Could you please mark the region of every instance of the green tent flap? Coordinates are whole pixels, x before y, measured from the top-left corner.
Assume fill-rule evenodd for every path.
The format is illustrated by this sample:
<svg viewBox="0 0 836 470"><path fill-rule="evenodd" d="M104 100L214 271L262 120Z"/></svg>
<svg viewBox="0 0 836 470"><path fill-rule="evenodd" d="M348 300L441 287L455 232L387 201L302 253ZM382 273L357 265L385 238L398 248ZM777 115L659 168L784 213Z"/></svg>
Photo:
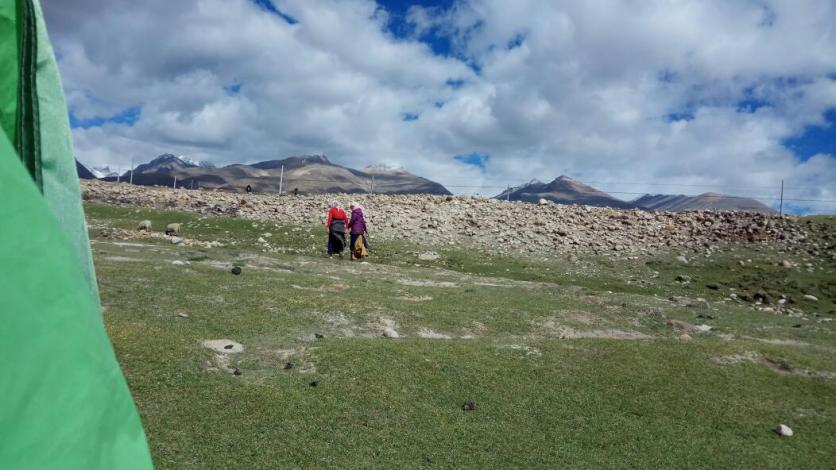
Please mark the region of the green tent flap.
<svg viewBox="0 0 836 470"><path fill-rule="evenodd" d="M0 71L0 132L4 133L10 141L15 142L17 110L18 78L19 72L18 60L17 23L17 1L0 1L0 51L0 63L3 67Z"/></svg>
<svg viewBox="0 0 836 470"><path fill-rule="evenodd" d="M9 372L0 383L0 468L151 469L152 464L140 420L102 322L87 234L82 209L66 107L55 59L47 36L41 8L37 0L0 0L0 185L0 321L0 338Z"/></svg>

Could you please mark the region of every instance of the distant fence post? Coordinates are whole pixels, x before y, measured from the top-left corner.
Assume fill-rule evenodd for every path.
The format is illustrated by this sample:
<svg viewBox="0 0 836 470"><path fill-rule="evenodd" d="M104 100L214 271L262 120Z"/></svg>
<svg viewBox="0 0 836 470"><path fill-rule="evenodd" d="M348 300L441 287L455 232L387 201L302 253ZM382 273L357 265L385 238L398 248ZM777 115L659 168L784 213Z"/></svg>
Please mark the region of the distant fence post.
<svg viewBox="0 0 836 470"><path fill-rule="evenodd" d="M782 178L781 183L781 188L780 201L779 212L779 216L783 217L783 203L784 185L784 181Z"/></svg>

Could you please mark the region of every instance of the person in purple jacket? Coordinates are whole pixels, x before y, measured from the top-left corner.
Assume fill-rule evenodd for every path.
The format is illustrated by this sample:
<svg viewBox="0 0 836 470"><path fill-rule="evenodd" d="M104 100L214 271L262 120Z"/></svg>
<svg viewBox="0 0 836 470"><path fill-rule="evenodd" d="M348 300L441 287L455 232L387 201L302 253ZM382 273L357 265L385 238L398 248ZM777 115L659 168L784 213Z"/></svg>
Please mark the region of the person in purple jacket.
<svg viewBox="0 0 836 470"><path fill-rule="evenodd" d="M350 248L352 255L352 259L359 259L366 255L365 249L368 249L368 234L367 227L362 206L355 202L350 204L350 209L351 213L348 227L350 231ZM360 244L361 249L356 249L358 246L357 241L362 237Z"/></svg>

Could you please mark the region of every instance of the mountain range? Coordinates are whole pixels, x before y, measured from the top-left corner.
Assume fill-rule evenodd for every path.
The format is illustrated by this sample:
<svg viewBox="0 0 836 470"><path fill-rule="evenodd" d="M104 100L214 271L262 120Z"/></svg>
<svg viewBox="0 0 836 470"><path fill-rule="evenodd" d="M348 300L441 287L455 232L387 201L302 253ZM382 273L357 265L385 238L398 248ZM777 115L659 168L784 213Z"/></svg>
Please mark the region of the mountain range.
<svg viewBox="0 0 836 470"><path fill-rule="evenodd" d="M521 201L537 203L541 199L562 204L573 204L631 209L637 207L636 205L616 198L604 192L566 176L561 176L549 183L544 183L538 180L534 180L521 186L511 188L496 196L497 199L504 199L514 201Z"/></svg>
<svg viewBox="0 0 836 470"><path fill-rule="evenodd" d="M402 170L383 167L368 167L358 170L334 164L325 155L304 155L250 164L234 164L221 167L168 154L164 154L135 168L132 176L134 184L172 186L176 183L178 187L244 191L248 185L256 192L278 192L281 185L282 192L304 194L342 193L423 194L450 195L450 191L440 184ZM677 195L644 195L632 201L625 201L567 176L560 176L547 184L537 180L507 190L496 196L497 199L538 203L541 199L562 204L572 204L629 209L657 210L677 212L699 210L732 210L767 213L776 211L754 199L710 193L695 196ZM107 167L89 170L77 161L79 178L93 179L98 177L107 181L131 181L131 171L118 175Z"/></svg>
<svg viewBox="0 0 836 470"><path fill-rule="evenodd" d="M147 163L142 164L120 176L120 181L131 181L139 185L173 186L176 181L177 187L215 189L242 191L248 186L254 191L261 192L294 192L300 194L345 193L416 194L434 194L447 195L452 194L440 184L402 170L379 167L371 167L358 170L331 163L325 155L294 156L281 160L273 160L250 164L235 164L219 167L203 162L198 162L170 154L163 154ZM116 181L115 175L103 178L108 181Z"/></svg>
<svg viewBox="0 0 836 470"><path fill-rule="evenodd" d="M677 212L703 210L733 210L766 213L775 213L775 211L759 201L753 199L708 192L697 196L675 195L653 195L647 194L631 202L644 209Z"/></svg>
<svg viewBox="0 0 836 470"><path fill-rule="evenodd" d="M496 196L497 199L504 199L515 201L537 202L543 199L560 204L578 204L594 206L679 212L702 210L729 211L733 210L766 213L777 212L755 199L724 195L716 193L706 193L694 196L678 195L653 195L647 194L631 201L623 201L597 189L566 176L560 176L548 184L535 180L521 186L509 189Z"/></svg>

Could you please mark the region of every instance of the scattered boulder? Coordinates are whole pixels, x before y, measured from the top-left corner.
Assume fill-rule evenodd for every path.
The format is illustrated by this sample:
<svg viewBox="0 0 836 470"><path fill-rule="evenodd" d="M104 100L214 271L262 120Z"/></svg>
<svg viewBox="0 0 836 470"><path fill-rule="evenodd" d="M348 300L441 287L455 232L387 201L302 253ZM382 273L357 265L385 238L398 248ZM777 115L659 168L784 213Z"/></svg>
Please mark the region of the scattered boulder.
<svg viewBox="0 0 836 470"><path fill-rule="evenodd" d="M478 408L477 407L474 401L470 400L463 402L462 409L465 411L474 411Z"/></svg>
<svg viewBox="0 0 836 470"><path fill-rule="evenodd" d="M479 197L457 196L448 204L446 196L369 194L356 196L359 202L369 208L368 221L382 241L406 239L400 220L418 220L428 228L422 235L428 246L458 244L478 249L489 249L504 254L546 251L563 254L598 253L631 255L671 250L684 257L692 258L726 244L747 240L759 245L769 244L785 248L790 255L821 251L817 238L809 235L819 230L817 226L802 223L796 218L750 212L697 211L676 213L660 211L623 210L604 207L559 204L547 201L542 205L503 201ZM168 188L116 184L92 180L81 182L82 190L89 201L134 207L163 207L205 214L221 214L245 219L301 225L321 223L322 196L303 196L288 198L278 194L262 193L242 200L239 194L222 191L180 191ZM478 233L495 229L494 236L474 236ZM796 260L787 257L796 268Z"/></svg>
<svg viewBox="0 0 836 470"><path fill-rule="evenodd" d="M174 244L179 244L183 243L183 238L178 237L176 236L172 236L170 239L171 243Z"/></svg>
<svg viewBox="0 0 836 470"><path fill-rule="evenodd" d="M242 273L242 269L238 266L234 266L231 270L231 273L235 275L239 275Z"/></svg>
<svg viewBox="0 0 836 470"><path fill-rule="evenodd" d="M815 296L810 294L806 294L802 297L806 300L817 302L819 299Z"/></svg>
<svg viewBox="0 0 836 470"><path fill-rule="evenodd" d="M676 257L676 260L683 264L688 264L689 262L689 261L685 256L681 255Z"/></svg>
<svg viewBox="0 0 836 470"><path fill-rule="evenodd" d="M383 336L389 338L396 339L400 337L398 333L393 327L389 326L388 326L383 329Z"/></svg>
<svg viewBox="0 0 836 470"><path fill-rule="evenodd" d="M753 295L752 297L755 303L765 304L769 304L771 300L769 294L764 291L759 291L754 294Z"/></svg>
<svg viewBox="0 0 836 470"><path fill-rule="evenodd" d="M236 366L233 371L233 375L237 376L241 376L242 375L242 371L238 368Z"/></svg>
<svg viewBox="0 0 836 470"><path fill-rule="evenodd" d="M716 283L708 283L707 285L706 283L706 288L710 289L711 290L718 290L720 289L720 285Z"/></svg>
<svg viewBox="0 0 836 470"><path fill-rule="evenodd" d="M783 424L779 424L774 430L774 432L780 436L784 437L788 437L793 436L793 432L791 428Z"/></svg>
<svg viewBox="0 0 836 470"><path fill-rule="evenodd" d="M137 230L140 231L150 232L152 229L152 225L150 220L141 220L137 226Z"/></svg>
<svg viewBox="0 0 836 470"><path fill-rule="evenodd" d="M171 223L167 225L165 230L165 234L171 236L176 236L180 234L181 228L181 224L179 223Z"/></svg>
<svg viewBox="0 0 836 470"><path fill-rule="evenodd" d="M293 363L289 362L288 362L284 364L283 368L284 370L288 370L293 369L294 365Z"/></svg>
<svg viewBox="0 0 836 470"><path fill-rule="evenodd" d="M679 336L679 340L684 341L691 341L692 339L692 337L688 334L686 333L684 333Z"/></svg>
<svg viewBox="0 0 836 470"><path fill-rule="evenodd" d="M676 276L675 281L682 284L686 284L690 283L691 279L690 277L685 275L680 274Z"/></svg>

